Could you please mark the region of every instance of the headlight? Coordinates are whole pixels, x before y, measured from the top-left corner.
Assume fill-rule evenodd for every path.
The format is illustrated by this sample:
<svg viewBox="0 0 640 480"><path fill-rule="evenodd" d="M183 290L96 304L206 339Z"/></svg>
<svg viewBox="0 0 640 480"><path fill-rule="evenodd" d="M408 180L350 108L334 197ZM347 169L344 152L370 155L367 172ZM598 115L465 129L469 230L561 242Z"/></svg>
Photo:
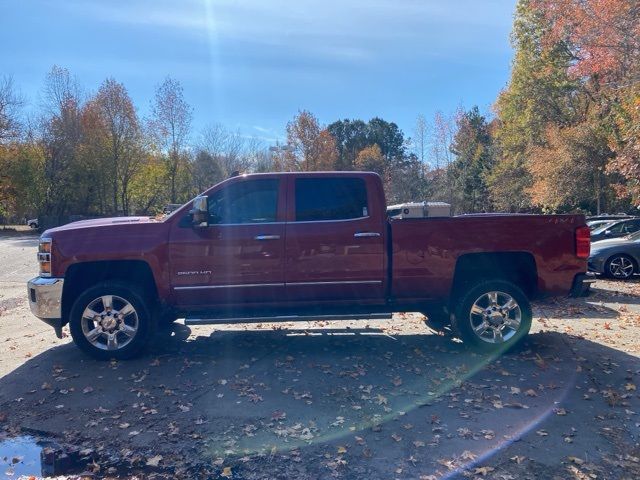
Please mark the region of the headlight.
<svg viewBox="0 0 640 480"><path fill-rule="evenodd" d="M41 238L39 243L39 247L37 256L39 265L39 272L40 276L45 277L50 277L52 270L51 271L52 263L51 255L52 249L52 238Z"/></svg>

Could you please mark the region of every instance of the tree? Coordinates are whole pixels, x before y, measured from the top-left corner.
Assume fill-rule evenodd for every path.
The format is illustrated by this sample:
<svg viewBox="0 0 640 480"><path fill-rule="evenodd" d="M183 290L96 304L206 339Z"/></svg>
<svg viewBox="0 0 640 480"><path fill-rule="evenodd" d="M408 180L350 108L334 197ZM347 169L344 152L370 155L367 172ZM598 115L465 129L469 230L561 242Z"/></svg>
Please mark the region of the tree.
<svg viewBox="0 0 640 480"><path fill-rule="evenodd" d="M414 132L413 145L415 154L420 163L420 170L419 174L426 190L422 192L422 196L426 197L427 193L426 188L426 171L428 170L428 166L426 163L426 156L429 137L429 126L424 115L421 114L417 117Z"/></svg>
<svg viewBox="0 0 640 480"><path fill-rule="evenodd" d="M462 112L458 111L451 115L446 115L442 112L438 111L434 114L433 127L430 137L429 162L433 169L425 177L425 187L428 189L424 192L424 196L439 201L445 201L451 204L454 204L454 182L451 166L455 158L453 151L451 147L453 142L456 131L456 118L460 116Z"/></svg>
<svg viewBox="0 0 640 480"><path fill-rule="evenodd" d="M527 160L530 149L544 144L548 123L559 125L569 125L575 122L578 115L584 111L583 99L577 94L579 86L567 73L572 57L563 44L545 42L545 36L550 27L548 22L532 0L518 0L511 39L515 52L509 84L505 90L500 93L495 106L497 117L495 126L496 150L497 155L495 167L487 179L492 202L501 211L521 211L530 208L529 189L532 181L527 165Z"/></svg>
<svg viewBox="0 0 640 480"><path fill-rule="evenodd" d="M622 99L616 109L615 116L616 129L610 140L610 144L616 155L612 158L607 167L607 172L621 177L619 181L614 181L614 187L621 198L630 197L634 205L640 205L640 84L630 89Z"/></svg>
<svg viewBox="0 0 640 480"><path fill-rule="evenodd" d="M140 164L142 156L142 135L135 108L124 85L109 77L102 85L95 98L91 100L91 107L95 108L98 118L98 141L102 143L102 162L106 165L104 181L110 179L112 192L112 206L113 212L118 212L120 207L125 215L129 213L130 193L130 183Z"/></svg>
<svg viewBox="0 0 640 480"><path fill-rule="evenodd" d="M152 114L151 129L166 158L170 197L170 202L175 203L180 199L186 199L184 195L180 195L180 177L183 176L183 171L186 167L185 160L187 156L185 152L189 135L192 116L192 110L185 100L182 85L176 80L168 77L156 89L155 98L152 108Z"/></svg>
<svg viewBox="0 0 640 480"><path fill-rule="evenodd" d="M44 171L47 187L42 208L46 214L59 218L67 214L79 204L79 200L87 197L83 195L86 184L82 174L82 169L78 156L78 150L82 140L82 124L81 119L82 103L77 83L65 68L54 66L46 77L43 92L43 115L40 119L40 139L44 154Z"/></svg>
<svg viewBox="0 0 640 480"><path fill-rule="evenodd" d="M415 153L419 161L424 165L426 161L426 156L428 142L429 130L429 126L424 115L420 114L416 119L416 122L414 130L414 135L413 140Z"/></svg>
<svg viewBox="0 0 640 480"><path fill-rule="evenodd" d="M533 202L545 211L553 212L570 210L577 207L583 210L601 212L602 178L605 167L612 153L608 146L606 132L594 130L592 123L586 122L577 126L562 128L552 125L548 128L546 145L533 148L529 162L533 180L530 191Z"/></svg>
<svg viewBox="0 0 640 480"><path fill-rule="evenodd" d="M336 168L339 170L349 170L353 168L357 155L361 150L369 145L367 134L368 128L366 123L361 120L350 120L347 119L334 122L326 128L335 140L338 153L338 158L336 162Z"/></svg>
<svg viewBox="0 0 640 480"><path fill-rule="evenodd" d="M279 161L285 169L294 170L310 171L329 170L333 169L338 157L338 153L335 140L326 129L322 129L316 117L310 112L302 110L287 125L287 148L283 150L281 157Z"/></svg>
<svg viewBox="0 0 640 480"><path fill-rule="evenodd" d="M0 219L13 218L17 219L35 215L41 208L43 199L46 193L46 185L44 177L44 153L39 143L28 141L22 141L0 146Z"/></svg>
<svg viewBox="0 0 640 480"><path fill-rule="evenodd" d="M389 122L377 117L370 120L367 125L367 145L371 145L378 144L384 157L389 161L402 158L405 153L405 145L404 136L402 132L394 122Z"/></svg>
<svg viewBox="0 0 640 480"><path fill-rule="evenodd" d="M390 163L395 159L403 158L405 154L405 141L403 133L396 124L376 117L366 123L361 120L341 120L328 125L327 130L335 140L338 153L338 158L335 168L348 170L354 168L356 159L360 151L369 146L378 145L386 161Z"/></svg>
<svg viewBox="0 0 640 480"><path fill-rule="evenodd" d="M193 162L192 168L194 185L197 191L201 192L218 183L228 176L223 165L218 157L206 150L201 149L196 152Z"/></svg>
<svg viewBox="0 0 640 480"><path fill-rule="evenodd" d="M561 44L567 49L573 60L569 71L578 78L591 77L611 85L621 86L629 80L640 82L640 6L637 0L535 0L533 6L541 12L550 27L545 33L545 41L548 45Z"/></svg>
<svg viewBox="0 0 640 480"><path fill-rule="evenodd" d="M381 150L377 144L366 147L358 153L355 162L356 169L364 171L370 171L378 173L382 177L384 177L386 172L386 162Z"/></svg>
<svg viewBox="0 0 640 480"><path fill-rule="evenodd" d="M198 145L200 151L206 152L212 160L218 163L222 177L227 177L232 173L236 171L247 171L250 167L250 162L246 153L247 143L240 132L234 132L230 131L221 124L214 124L208 126L202 131Z"/></svg>
<svg viewBox="0 0 640 480"><path fill-rule="evenodd" d="M473 213L480 211L489 211L491 207L489 199L486 178L493 165L492 139L489 131L489 127L485 117L480 114L478 107L474 107L459 117L457 121L457 130L451 148L452 153L457 157L452 166L458 200L456 207L456 211Z"/></svg>
<svg viewBox="0 0 640 480"><path fill-rule="evenodd" d="M24 101L16 92L13 83L13 79L8 76L0 77L0 144L16 139L19 135L21 127L20 116L20 108L24 105Z"/></svg>
<svg viewBox="0 0 640 480"><path fill-rule="evenodd" d="M166 188L164 188L168 174L166 170L167 166L167 162L158 156L148 155L142 161L140 167L132 179L131 184L131 198L130 200L133 210L142 215L156 214L161 213L163 206L170 202L169 193Z"/></svg>

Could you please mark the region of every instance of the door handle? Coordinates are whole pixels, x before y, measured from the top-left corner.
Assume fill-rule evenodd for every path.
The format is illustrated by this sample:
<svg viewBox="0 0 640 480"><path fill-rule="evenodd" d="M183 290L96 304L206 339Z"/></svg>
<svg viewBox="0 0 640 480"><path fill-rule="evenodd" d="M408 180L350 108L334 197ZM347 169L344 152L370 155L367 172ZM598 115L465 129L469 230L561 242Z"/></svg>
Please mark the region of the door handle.
<svg viewBox="0 0 640 480"><path fill-rule="evenodd" d="M376 232L358 232L354 234L355 239L356 238L376 237L380 237L381 235L380 233Z"/></svg>
<svg viewBox="0 0 640 480"><path fill-rule="evenodd" d="M276 240L280 239L280 236L278 235L258 235L253 238L256 240L261 241L272 240Z"/></svg>

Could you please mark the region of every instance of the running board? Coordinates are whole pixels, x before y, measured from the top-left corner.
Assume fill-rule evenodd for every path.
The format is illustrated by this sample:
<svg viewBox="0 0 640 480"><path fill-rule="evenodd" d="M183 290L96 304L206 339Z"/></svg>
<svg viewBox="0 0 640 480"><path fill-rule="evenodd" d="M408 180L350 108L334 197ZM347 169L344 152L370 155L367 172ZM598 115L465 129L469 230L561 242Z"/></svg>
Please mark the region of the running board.
<svg viewBox="0 0 640 480"><path fill-rule="evenodd" d="M387 320L392 318L393 313L363 313L361 314L331 315L298 315L249 317L195 318L185 318L185 325L200 325L221 324L244 323L261 323L284 322L317 321L350 320Z"/></svg>

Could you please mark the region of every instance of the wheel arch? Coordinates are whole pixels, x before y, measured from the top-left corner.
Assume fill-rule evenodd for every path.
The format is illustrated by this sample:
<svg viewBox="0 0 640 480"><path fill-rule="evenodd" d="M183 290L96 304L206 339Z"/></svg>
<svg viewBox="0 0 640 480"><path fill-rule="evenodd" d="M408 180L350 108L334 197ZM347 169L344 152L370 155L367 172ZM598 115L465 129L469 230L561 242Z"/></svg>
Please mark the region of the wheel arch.
<svg viewBox="0 0 640 480"><path fill-rule="evenodd" d="M536 295L538 287L538 273L535 258L530 252L520 251L516 252L471 253L461 255L456 262L451 292L451 300L454 301L469 285L480 281L495 280L505 280L516 284L530 299Z"/></svg>
<svg viewBox="0 0 640 480"><path fill-rule="evenodd" d="M142 294L148 299L153 300L158 298L158 292L155 280L150 266L145 260L118 260L116 261L105 261L83 262L73 264L68 267L65 276L62 298L62 313L63 325L68 323L70 313L74 302L82 292L91 287L106 281L120 281L139 286Z"/></svg>

